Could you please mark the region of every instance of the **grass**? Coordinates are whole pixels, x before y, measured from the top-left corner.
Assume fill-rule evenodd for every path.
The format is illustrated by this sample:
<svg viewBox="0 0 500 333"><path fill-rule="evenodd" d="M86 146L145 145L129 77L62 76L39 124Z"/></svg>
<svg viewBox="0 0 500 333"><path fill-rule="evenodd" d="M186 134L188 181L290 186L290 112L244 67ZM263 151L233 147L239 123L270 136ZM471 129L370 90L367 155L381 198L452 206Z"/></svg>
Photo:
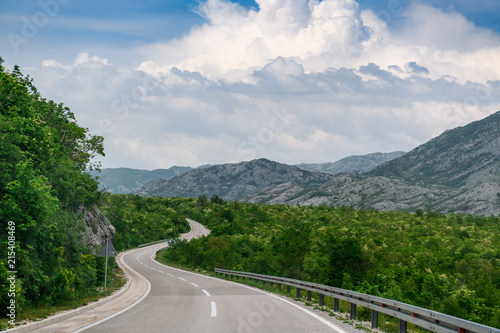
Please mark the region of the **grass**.
<svg viewBox="0 0 500 333"><path fill-rule="evenodd" d="M20 308L16 314L16 324L19 325L28 324L29 322L40 321L60 312L75 309L97 301L102 298L110 295L124 286L127 280L124 273L119 267L115 267L108 276L107 288L99 287L93 290L89 290L86 295L82 297L57 306L46 304L41 304L26 306L21 310ZM14 327L8 324L8 319L0 319L0 331L6 329Z"/></svg>

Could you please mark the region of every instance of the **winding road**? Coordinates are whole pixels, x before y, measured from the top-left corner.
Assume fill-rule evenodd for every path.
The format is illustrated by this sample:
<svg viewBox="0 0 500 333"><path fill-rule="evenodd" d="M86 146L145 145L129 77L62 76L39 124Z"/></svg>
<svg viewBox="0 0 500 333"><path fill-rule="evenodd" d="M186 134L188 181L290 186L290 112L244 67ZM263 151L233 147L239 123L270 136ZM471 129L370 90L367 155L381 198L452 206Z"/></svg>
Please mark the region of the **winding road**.
<svg viewBox="0 0 500 333"><path fill-rule="evenodd" d="M117 305L113 314L102 314L98 320L98 315L83 314L84 324L79 324L78 329L58 329L47 327L36 332L64 332L109 333L138 332L142 333L153 332L321 332L332 332L343 333L357 331L352 328L340 328L338 323L332 323L334 319L317 313L297 302L254 288L233 282L168 267L154 260L157 251L167 244L163 243L129 251L123 255L122 262L136 274L135 279L142 282L141 292L138 287L137 297L119 310ZM183 240L208 235L210 231L195 221L188 220L191 226L191 232L182 235ZM83 321L75 316L71 321Z"/></svg>

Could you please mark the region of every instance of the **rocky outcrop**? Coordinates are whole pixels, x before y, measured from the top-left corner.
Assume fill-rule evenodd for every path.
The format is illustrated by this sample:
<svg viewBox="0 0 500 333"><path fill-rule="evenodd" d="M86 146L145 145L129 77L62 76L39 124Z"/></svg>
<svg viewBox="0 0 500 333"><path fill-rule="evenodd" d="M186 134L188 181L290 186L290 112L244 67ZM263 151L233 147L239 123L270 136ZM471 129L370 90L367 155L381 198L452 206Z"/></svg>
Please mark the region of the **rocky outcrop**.
<svg viewBox="0 0 500 333"><path fill-rule="evenodd" d="M94 204L91 208L87 208L82 205L77 211L77 215L82 215L84 220L85 229L82 236L83 244L87 247L93 247L101 245L105 240L107 238L112 238L115 233L115 228L111 224L104 214L100 211L98 207Z"/></svg>

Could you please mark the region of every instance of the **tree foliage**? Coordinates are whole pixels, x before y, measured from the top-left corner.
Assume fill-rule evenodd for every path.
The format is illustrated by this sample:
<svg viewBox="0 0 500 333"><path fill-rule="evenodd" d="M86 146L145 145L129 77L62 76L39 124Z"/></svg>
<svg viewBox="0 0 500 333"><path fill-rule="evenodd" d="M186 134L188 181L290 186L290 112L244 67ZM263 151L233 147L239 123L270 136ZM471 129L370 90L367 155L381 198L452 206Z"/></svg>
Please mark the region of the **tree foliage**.
<svg viewBox="0 0 500 333"><path fill-rule="evenodd" d="M55 304L81 296L96 286L98 265L90 254L90 249L82 248L78 235L83 229L83 220L72 212L82 204L91 205L100 198L97 181L88 174L87 170L98 167L92 160L98 155L103 155L103 137L89 135L89 130L78 125L73 114L66 106L42 98L30 78L23 75L16 65L11 73L1 66L2 62L0 57L0 254L1 258L0 275L3 280L7 275L7 259L8 221L15 223L16 254L15 263L17 278L16 300L21 312L23 306L35 306L42 303ZM0 290L0 314L6 312L7 292Z"/></svg>
<svg viewBox="0 0 500 333"><path fill-rule="evenodd" d="M184 216L175 210L177 207L175 200L155 197L144 198L136 195L120 195L105 193L100 200L99 206L101 210L107 217L115 228L116 232L113 241L115 247L120 250L136 247L139 245L154 241L178 237L180 233L188 232L190 230L189 225Z"/></svg>

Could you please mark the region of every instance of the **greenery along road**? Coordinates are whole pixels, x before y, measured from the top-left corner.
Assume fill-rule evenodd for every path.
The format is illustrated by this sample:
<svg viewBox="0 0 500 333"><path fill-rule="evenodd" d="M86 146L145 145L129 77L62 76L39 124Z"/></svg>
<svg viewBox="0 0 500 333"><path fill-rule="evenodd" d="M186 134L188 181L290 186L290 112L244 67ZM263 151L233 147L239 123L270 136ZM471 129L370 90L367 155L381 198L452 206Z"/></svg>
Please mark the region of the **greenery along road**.
<svg viewBox="0 0 500 333"><path fill-rule="evenodd" d="M24 77L17 66L10 72L1 66L3 61L0 57L0 276L3 282L7 276L7 264L8 224L11 220L15 225L15 258L17 321L44 306L66 303L94 293L103 277L103 264L89 253L94 249L82 248L80 232L84 229L83 219L75 215L75 210L82 205L89 207L99 200L98 183L85 171L94 167L91 161L96 155L103 155L103 137L90 135L88 130L78 125L73 114L66 106L42 98L29 77ZM8 283L0 284L0 317L5 318L9 298Z"/></svg>
<svg viewBox="0 0 500 333"><path fill-rule="evenodd" d="M185 230L184 216L203 223L213 231L210 236L187 243L179 241L163 255L167 261L211 270L216 267L289 277L342 287L406 302L500 328L500 225L498 217L444 216L432 213L383 212L356 210L350 208L271 206L234 202L228 203L218 198L178 199L143 198L135 196L104 196L101 201L96 182L87 172L93 157L103 153L102 137L91 136L88 130L79 126L68 108L42 98L29 78L23 76L17 67L10 73L2 67L0 58L0 254L0 278L5 280L8 270L6 266L9 221L16 222L16 298L20 317L42 305L66 303L95 291L102 279L103 263L90 254L92 250L81 247L80 231L84 228L83 221L73 213L82 204L90 206L98 201L117 228L115 247L119 250L175 235ZM6 284L0 286L0 315L5 318L9 292Z"/></svg>
<svg viewBox="0 0 500 333"><path fill-rule="evenodd" d="M180 211L210 228L210 236L189 242L177 241L170 250L160 254L164 261L196 268L211 270L216 267L294 278L353 290L400 301L445 313L494 327L500 328L500 221L499 217L447 216L432 213L384 212L356 210L352 208L272 206L233 202L225 202L217 198L210 200L201 199L156 199L178 205Z"/></svg>

